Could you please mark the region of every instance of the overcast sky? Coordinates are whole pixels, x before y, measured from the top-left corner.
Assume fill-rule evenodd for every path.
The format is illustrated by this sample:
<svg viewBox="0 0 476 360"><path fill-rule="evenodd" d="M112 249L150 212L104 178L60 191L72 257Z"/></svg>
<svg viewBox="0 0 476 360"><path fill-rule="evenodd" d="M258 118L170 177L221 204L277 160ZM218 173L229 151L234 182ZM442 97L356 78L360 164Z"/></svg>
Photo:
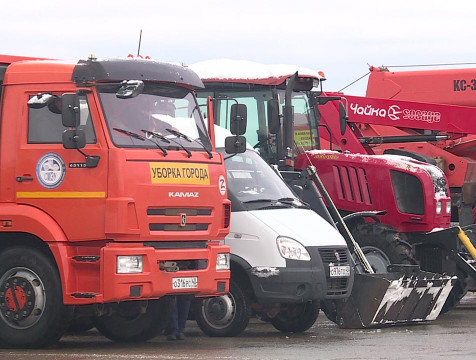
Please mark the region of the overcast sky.
<svg viewBox="0 0 476 360"><path fill-rule="evenodd" d="M234 0L170 0L166 1L118 0L45 1L17 0L2 3L2 25L3 33L0 41L2 54L33 56L74 60L85 58L92 53L99 57L119 57L137 53L140 29L142 32L141 54L159 60L191 64L199 61L219 58L244 59L269 64L294 64L324 72L328 80L324 85L327 90L337 91L368 72L368 66L421 64L466 63L476 62L476 1L472 0L402 0L365 0L315 1L301 0ZM348 94L364 95L366 86L366 78L345 90Z"/></svg>

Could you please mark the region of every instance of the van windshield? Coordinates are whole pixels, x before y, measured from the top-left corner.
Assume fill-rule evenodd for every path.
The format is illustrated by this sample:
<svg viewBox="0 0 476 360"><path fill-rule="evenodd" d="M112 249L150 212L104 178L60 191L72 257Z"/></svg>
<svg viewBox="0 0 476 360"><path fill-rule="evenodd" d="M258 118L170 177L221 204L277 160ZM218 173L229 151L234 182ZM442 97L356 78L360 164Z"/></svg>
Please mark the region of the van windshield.
<svg viewBox="0 0 476 360"><path fill-rule="evenodd" d="M288 186L256 152L248 149L245 153L235 155L226 159L225 164L226 168L229 194L243 204L254 204L253 209L268 207L272 204L280 203L286 207L293 206L303 206L300 201ZM225 157L230 155L224 154Z"/></svg>
<svg viewBox="0 0 476 360"><path fill-rule="evenodd" d="M142 93L132 98L119 98L115 95L121 84L110 84L98 86L99 97L101 102L110 135L114 144L118 147L155 148L154 141L147 141L140 138L146 136L146 132L154 132L164 136L168 140L157 140L163 148L180 150L181 145L190 150L198 150L203 151L203 147L199 143L211 151L211 145L199 107L194 96L190 90L182 87L155 83L146 83ZM196 141L188 141L180 136L176 132L183 134ZM127 132L136 134L141 137L129 136ZM114 129L125 130L120 131Z"/></svg>

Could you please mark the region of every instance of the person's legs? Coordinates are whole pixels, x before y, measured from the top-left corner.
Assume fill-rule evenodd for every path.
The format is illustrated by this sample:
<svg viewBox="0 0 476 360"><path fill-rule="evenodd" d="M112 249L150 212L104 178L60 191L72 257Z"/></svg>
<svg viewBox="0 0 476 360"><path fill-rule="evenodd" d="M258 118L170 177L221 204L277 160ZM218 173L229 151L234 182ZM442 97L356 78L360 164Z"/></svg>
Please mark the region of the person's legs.
<svg viewBox="0 0 476 360"><path fill-rule="evenodd" d="M177 297L175 305L172 313L172 317L170 321L165 329L164 333L169 341L170 340L174 340L179 328L178 325L179 314L178 311L178 304L177 300L181 297Z"/></svg>
<svg viewBox="0 0 476 360"><path fill-rule="evenodd" d="M183 335L188 317L191 302L188 296L177 296L176 307L178 311L177 326L177 339L184 339L184 335Z"/></svg>

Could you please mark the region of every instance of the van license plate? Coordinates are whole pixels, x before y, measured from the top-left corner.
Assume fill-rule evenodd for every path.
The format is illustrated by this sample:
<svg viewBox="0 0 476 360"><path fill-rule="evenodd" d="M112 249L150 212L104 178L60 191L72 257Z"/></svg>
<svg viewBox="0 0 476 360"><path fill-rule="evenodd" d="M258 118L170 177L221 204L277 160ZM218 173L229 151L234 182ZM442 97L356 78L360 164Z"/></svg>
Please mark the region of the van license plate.
<svg viewBox="0 0 476 360"><path fill-rule="evenodd" d="M350 275L350 266L331 266L329 267L330 273L330 277L349 277Z"/></svg>
<svg viewBox="0 0 476 360"><path fill-rule="evenodd" d="M177 278L173 278L172 281L172 288L175 289L193 289L198 287L198 277L181 277Z"/></svg>

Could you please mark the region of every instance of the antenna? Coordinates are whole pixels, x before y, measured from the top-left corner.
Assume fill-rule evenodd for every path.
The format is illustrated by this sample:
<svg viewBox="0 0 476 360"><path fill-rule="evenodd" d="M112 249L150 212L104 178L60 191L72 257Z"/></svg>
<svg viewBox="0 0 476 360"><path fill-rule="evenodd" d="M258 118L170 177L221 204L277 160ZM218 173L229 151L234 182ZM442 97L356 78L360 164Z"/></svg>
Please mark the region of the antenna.
<svg viewBox="0 0 476 360"><path fill-rule="evenodd" d="M141 28L140 33L139 42L137 55L139 58L140 54L141 38L142 36L142 30Z"/></svg>

